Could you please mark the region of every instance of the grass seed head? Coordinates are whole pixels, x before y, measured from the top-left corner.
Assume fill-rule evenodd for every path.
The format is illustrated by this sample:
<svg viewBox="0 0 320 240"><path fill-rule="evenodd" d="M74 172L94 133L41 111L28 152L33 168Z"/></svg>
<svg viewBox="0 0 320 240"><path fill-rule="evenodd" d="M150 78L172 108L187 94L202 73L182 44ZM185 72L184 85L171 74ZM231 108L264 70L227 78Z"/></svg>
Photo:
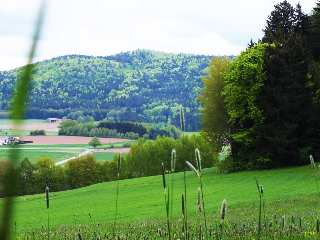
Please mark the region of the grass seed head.
<svg viewBox="0 0 320 240"><path fill-rule="evenodd" d="M164 193L166 193L166 185L165 174L165 170L163 162L162 165L162 171L163 181Z"/></svg>
<svg viewBox="0 0 320 240"><path fill-rule="evenodd" d="M198 148L196 148L195 151L196 160L197 166L199 170L200 172L201 170L201 163L200 152Z"/></svg>
<svg viewBox="0 0 320 240"><path fill-rule="evenodd" d="M186 161L187 165L191 168L190 169L194 171L198 177L200 177L199 173L193 165L188 161Z"/></svg>
<svg viewBox="0 0 320 240"><path fill-rule="evenodd" d="M264 186L260 185L260 191L263 196L263 187Z"/></svg>
<svg viewBox="0 0 320 240"><path fill-rule="evenodd" d="M226 210L227 204L225 198L222 202L221 213L221 219L224 220L226 215Z"/></svg>
<svg viewBox="0 0 320 240"><path fill-rule="evenodd" d="M181 131L184 132L185 128L184 117L183 108L181 104L180 107L180 111L181 125Z"/></svg>
<svg viewBox="0 0 320 240"><path fill-rule="evenodd" d="M121 159L121 155L119 152L118 163L117 169L118 179L120 175L120 169Z"/></svg>
<svg viewBox="0 0 320 240"><path fill-rule="evenodd" d="M49 187L46 187L45 191L46 195L46 199L47 209L49 208Z"/></svg>
<svg viewBox="0 0 320 240"><path fill-rule="evenodd" d="M312 155L309 156L312 167L315 169L315 164L314 159Z"/></svg>
<svg viewBox="0 0 320 240"><path fill-rule="evenodd" d="M172 149L171 158L171 172L173 173L175 171L176 159L176 150L174 149Z"/></svg>

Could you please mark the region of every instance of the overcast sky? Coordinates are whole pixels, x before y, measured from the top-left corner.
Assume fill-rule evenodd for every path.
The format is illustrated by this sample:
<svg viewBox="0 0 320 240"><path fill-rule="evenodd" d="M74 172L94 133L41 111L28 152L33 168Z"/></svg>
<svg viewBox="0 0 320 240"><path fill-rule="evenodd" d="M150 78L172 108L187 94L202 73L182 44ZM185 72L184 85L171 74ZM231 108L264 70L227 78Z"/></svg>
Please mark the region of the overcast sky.
<svg viewBox="0 0 320 240"><path fill-rule="evenodd" d="M262 31L265 25L267 17L280 0L163 0L48 0L41 34L37 48L35 61L39 61L69 54L76 54L98 56L105 56L140 49L154 50L173 53L185 53L209 55L238 55L252 38L255 42L264 35ZM1 0L0 5L0 71L12 69L26 64L41 0ZM294 7L299 1L303 11L309 14L316 5L316 0L288 0Z"/></svg>

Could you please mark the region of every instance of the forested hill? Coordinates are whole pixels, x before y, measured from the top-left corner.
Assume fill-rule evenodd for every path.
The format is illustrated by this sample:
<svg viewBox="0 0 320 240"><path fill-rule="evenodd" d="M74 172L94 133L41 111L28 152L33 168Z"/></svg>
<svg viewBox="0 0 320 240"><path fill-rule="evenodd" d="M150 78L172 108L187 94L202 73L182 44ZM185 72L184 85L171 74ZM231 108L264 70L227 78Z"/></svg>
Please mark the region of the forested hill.
<svg viewBox="0 0 320 240"><path fill-rule="evenodd" d="M83 111L83 115L93 116L95 120L101 120L107 117L111 121L131 121L135 122L170 123L180 127L179 112L178 108L181 103L185 108L186 131L199 129L199 117L197 96L203 86L201 77L207 73L208 65L213 56L181 54L174 54L145 50L137 50L132 52L127 52L105 57L98 57L74 55L63 56L36 63L32 72L32 86L28 114L27 118L35 118L44 119L48 117L62 117L76 111ZM21 74L21 68L12 70L0 72L0 110L7 110L10 102L15 81Z"/></svg>

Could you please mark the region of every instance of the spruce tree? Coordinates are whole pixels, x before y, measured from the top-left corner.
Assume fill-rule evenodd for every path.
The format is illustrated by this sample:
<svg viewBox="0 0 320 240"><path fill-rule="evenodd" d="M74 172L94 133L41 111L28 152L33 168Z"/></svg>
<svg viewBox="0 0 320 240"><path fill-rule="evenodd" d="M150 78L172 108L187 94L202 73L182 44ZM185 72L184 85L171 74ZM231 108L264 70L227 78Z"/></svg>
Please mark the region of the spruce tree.
<svg viewBox="0 0 320 240"><path fill-rule="evenodd" d="M295 10L291 4L286 1L284 1L274 6L275 8L268 17L264 31L264 36L262 39L262 43L282 42L294 28L296 21L296 19Z"/></svg>
<svg viewBox="0 0 320 240"><path fill-rule="evenodd" d="M265 120L260 130L264 137L261 139L262 153L267 158L272 159L270 166L281 166L302 164L299 158L299 149L306 147L303 142L303 136L308 129L308 120L310 116L310 108L312 101L312 90L310 86L309 74L310 55L303 36L292 31L281 44L276 43L275 46L271 46L267 48L264 61L264 65L266 73L266 79L262 89L262 93L259 97L259 104L264 114Z"/></svg>
<svg viewBox="0 0 320 240"><path fill-rule="evenodd" d="M320 61L320 18L320 1L318 0L317 4L316 2L316 6L313 10L312 14L310 17L311 27L310 40L310 44L313 56L313 59L318 62Z"/></svg>

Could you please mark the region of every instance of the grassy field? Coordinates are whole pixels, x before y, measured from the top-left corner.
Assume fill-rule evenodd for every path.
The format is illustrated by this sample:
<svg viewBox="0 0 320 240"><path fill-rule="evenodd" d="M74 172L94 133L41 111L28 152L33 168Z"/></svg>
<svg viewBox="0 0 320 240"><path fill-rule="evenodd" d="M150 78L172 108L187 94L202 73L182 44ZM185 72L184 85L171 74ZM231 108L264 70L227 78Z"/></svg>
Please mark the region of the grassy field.
<svg viewBox="0 0 320 240"><path fill-rule="evenodd" d="M34 164L39 157L50 157L56 162L66 159L68 154L70 158L80 153L85 151L88 146L83 144L79 145L73 144L68 145L24 145L4 146L0 146L0 158L5 157L12 159L11 157L18 157L21 162L26 156ZM10 150L10 148L20 149L16 153Z"/></svg>
<svg viewBox="0 0 320 240"><path fill-rule="evenodd" d="M36 125L46 123L46 120L38 119L24 119L22 122L22 124L34 124ZM7 125L8 125L12 124L12 120L8 119L0 119L0 126Z"/></svg>
<svg viewBox="0 0 320 240"><path fill-rule="evenodd" d="M194 134L199 134L199 132L184 132L185 135L189 135L190 136Z"/></svg>
<svg viewBox="0 0 320 240"><path fill-rule="evenodd" d="M0 145L0 160L4 157L18 157L21 162L26 156L34 164L39 157L50 157L56 162L66 159L68 154L70 158L80 153L85 151L85 149L93 149L93 147L87 144L59 144L55 145L20 145L8 146L4 145L4 146ZM94 152L91 154L95 155L96 159L100 162L104 162L106 160L112 160L115 153L108 153ZM111 144L104 144L96 148L101 149L120 148L128 145L134 143L134 142L119 142ZM14 152L10 151L10 147L11 148L19 149L21 151ZM122 153L122 157L126 155Z"/></svg>
<svg viewBox="0 0 320 240"><path fill-rule="evenodd" d="M73 149L81 148L82 149L88 148L89 149L93 149L93 147L88 144L64 144L44 145L31 145L22 144L18 145L10 146L10 147L22 149L28 149L32 148L43 149L59 149L63 148L64 149L68 148ZM129 144L135 143L135 141L132 141L128 142L120 142L109 144L104 144L100 146L96 147L96 149L103 149L116 148L120 148L126 146ZM9 147L7 146L1 146L0 144L0 149L5 149Z"/></svg>
<svg viewBox="0 0 320 240"><path fill-rule="evenodd" d="M9 150L0 148L0 159L2 159L2 157L6 157L10 159L15 159L16 157L20 158L17 160L22 161L26 156L32 163L36 163L36 160L40 157L49 157L53 159L56 162L63 160L67 158L68 154L70 158L84 151L83 149L55 149L57 150L51 149L23 149L16 153L18 154L12 154Z"/></svg>
<svg viewBox="0 0 320 240"><path fill-rule="evenodd" d="M92 152L91 155L94 155L97 161L101 163L107 160L109 161L113 160L113 156L114 158L115 153L103 152ZM122 152L121 156L125 156L124 152L123 154Z"/></svg>
<svg viewBox="0 0 320 240"><path fill-rule="evenodd" d="M114 148L129 147L130 147L130 145L137 142L138 141L132 141L128 142L120 142L109 144L102 144L102 145L97 147L97 149L101 149Z"/></svg>
<svg viewBox="0 0 320 240"><path fill-rule="evenodd" d="M15 131L12 129L1 129L0 134L1 137L11 136L15 136L16 135L16 131ZM19 130L19 135L21 136L25 136L30 135L30 130Z"/></svg>
<svg viewBox="0 0 320 240"><path fill-rule="evenodd" d="M3 128L3 126L12 124L12 121L9 119L0 119L0 137L7 136L14 136L18 133L17 132L12 129ZM37 119L26 119L22 121L22 124L31 125L38 125L45 124L46 122L45 120ZM19 130L18 132L20 136L26 136L30 135L30 130ZM46 131L46 135L50 136L54 136L58 135L58 132L48 131Z"/></svg>
<svg viewBox="0 0 320 240"><path fill-rule="evenodd" d="M264 191L266 223L274 219L278 220L285 216L288 220L293 216L297 219L302 217L305 224L314 226L320 212L320 200L315 179L315 175L310 165L300 167L260 171L252 171L230 174L220 174L213 168L203 170L204 194L208 225L213 229L220 221L220 209L222 200L227 199L227 209L226 224L237 223L253 227L257 225L259 202L258 192L255 177L263 185ZM58 229L63 226L88 225L93 228L100 222L105 234L109 233L115 216L115 203L117 182L108 182L74 190L50 194L50 227ZM145 226L155 232L158 227L165 228L165 211L162 176L150 177L120 181L118 208L118 227L130 224L137 228ZM15 201L15 213L12 224L16 221L16 233L25 233L46 226L48 215L46 207L45 194L29 196L17 197ZM200 185L199 180L193 172L187 172L187 207L189 223L197 227L203 220L202 214L197 210L197 190ZM181 226L181 194L184 190L183 186L183 173L176 173L174 177L173 208L173 216L175 224ZM167 175L168 186L172 187L170 181L171 176ZM139 226L133 224L138 221ZM2 206L4 201L0 200Z"/></svg>
<svg viewBox="0 0 320 240"><path fill-rule="evenodd" d="M16 136L17 132L12 129L2 129L0 132L0 137L12 136ZM30 134L30 130L20 130L18 131L19 135L20 136L29 136ZM48 136L58 136L58 132L49 131L45 131L47 137Z"/></svg>

